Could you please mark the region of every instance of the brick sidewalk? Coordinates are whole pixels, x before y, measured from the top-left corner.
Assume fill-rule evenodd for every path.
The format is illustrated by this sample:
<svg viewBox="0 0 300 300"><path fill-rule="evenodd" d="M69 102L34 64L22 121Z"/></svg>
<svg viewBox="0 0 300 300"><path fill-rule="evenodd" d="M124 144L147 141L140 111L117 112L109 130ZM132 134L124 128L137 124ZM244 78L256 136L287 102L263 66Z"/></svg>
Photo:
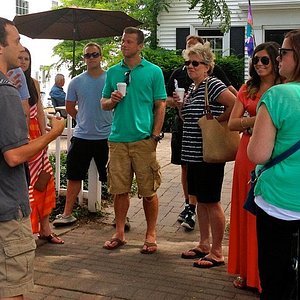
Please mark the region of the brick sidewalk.
<svg viewBox="0 0 300 300"><path fill-rule="evenodd" d="M114 232L111 222L113 215L111 206L105 211L109 214L102 224L93 223L60 230L65 241L64 245L41 244L36 251L35 270L35 286L34 291L26 295L26 300L33 299L45 299L49 300L64 299L98 300L103 299L171 299L204 299L257 299L256 295L249 291L236 290L232 284L233 276L228 275L224 266L207 270L203 270L192 267L193 260L185 260L180 258L181 252L193 247L198 238L198 228L192 232L185 232L176 219L183 206L183 197L180 182L180 167L170 164L170 135L166 134L165 139L158 145L158 157L162 167L163 181L158 193L160 202L157 239L159 247L158 252L152 255L143 255L138 252L142 245L146 226L141 200L137 198L131 199L131 204L128 215L131 222L131 231L125 236L128 242L125 247L112 251L108 251L102 248L104 241L111 237ZM228 223L230 211L231 182L233 162L226 165L226 173L222 193L222 202ZM227 260L228 239L224 239L224 252Z"/></svg>

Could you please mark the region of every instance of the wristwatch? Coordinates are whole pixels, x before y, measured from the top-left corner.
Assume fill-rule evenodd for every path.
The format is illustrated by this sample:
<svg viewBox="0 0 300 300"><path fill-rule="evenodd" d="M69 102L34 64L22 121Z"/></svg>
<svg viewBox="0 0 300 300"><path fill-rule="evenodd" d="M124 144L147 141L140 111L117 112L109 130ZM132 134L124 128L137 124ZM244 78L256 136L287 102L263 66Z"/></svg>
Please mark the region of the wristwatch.
<svg viewBox="0 0 300 300"><path fill-rule="evenodd" d="M161 142L160 141L163 137L162 132L160 135L156 135L152 134L151 137L151 138L157 142Z"/></svg>

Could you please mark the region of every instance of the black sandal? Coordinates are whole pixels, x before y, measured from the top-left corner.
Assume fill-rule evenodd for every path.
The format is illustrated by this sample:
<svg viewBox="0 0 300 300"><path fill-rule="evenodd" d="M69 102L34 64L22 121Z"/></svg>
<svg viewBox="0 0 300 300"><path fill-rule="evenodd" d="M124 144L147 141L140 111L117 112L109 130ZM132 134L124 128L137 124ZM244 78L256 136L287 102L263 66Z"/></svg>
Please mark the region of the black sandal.
<svg viewBox="0 0 300 300"><path fill-rule="evenodd" d="M48 243L57 244L64 244L64 241L54 233L51 233L51 234L47 236L43 235L38 235L38 238L42 240L46 240ZM55 240L55 239L59 241L57 243Z"/></svg>

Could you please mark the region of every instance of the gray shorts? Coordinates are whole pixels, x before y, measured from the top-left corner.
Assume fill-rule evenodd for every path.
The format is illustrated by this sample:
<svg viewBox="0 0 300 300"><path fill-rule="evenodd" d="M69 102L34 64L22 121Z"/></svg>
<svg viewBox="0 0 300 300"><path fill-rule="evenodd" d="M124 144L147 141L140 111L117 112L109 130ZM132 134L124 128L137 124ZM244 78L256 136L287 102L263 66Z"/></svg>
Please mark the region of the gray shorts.
<svg viewBox="0 0 300 300"><path fill-rule="evenodd" d="M30 219L31 218L28 217L15 220L0 222L0 298L17 296L25 293L32 289L34 285L33 280L33 264L35 253L36 244L32 233Z"/></svg>

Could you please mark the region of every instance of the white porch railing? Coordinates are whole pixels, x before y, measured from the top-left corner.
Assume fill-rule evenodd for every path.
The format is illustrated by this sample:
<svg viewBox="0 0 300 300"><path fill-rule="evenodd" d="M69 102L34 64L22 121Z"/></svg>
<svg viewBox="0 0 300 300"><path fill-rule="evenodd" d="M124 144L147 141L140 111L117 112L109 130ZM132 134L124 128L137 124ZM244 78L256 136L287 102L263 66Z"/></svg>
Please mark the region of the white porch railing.
<svg viewBox="0 0 300 300"><path fill-rule="evenodd" d="M88 211L95 212L101 210L101 183L98 179L98 173L96 165L93 158L91 162L88 173L88 190L83 190L83 182L81 191L78 196L79 200L79 205L83 205L83 198L87 199L88 203ZM60 167L61 163L60 159L61 147L61 136L56 139L55 159L56 157L56 169L55 174L56 190L59 195L66 195L66 189L60 187ZM73 131L72 124L72 119L68 114L67 119L67 126L63 132L62 135L67 137L67 148L69 148L71 136Z"/></svg>

